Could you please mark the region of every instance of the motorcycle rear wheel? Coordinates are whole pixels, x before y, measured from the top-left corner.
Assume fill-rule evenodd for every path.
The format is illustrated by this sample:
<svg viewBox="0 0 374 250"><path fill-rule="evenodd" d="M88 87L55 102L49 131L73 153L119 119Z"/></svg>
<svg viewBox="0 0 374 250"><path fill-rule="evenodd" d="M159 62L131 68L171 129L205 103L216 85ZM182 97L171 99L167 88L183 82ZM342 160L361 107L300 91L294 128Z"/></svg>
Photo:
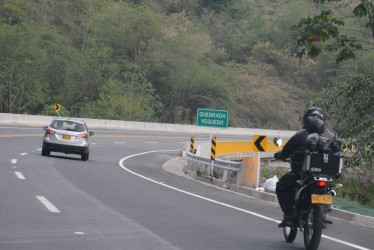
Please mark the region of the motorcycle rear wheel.
<svg viewBox="0 0 374 250"><path fill-rule="evenodd" d="M284 237L286 241L287 242L291 243L295 240L297 233L297 229L298 231L297 227L284 227L283 229Z"/></svg>
<svg viewBox="0 0 374 250"><path fill-rule="evenodd" d="M306 249L309 250L317 250L319 246L321 238L322 232L322 221L323 219L322 208L320 205L316 205L312 207L312 208L305 225L304 228L304 244Z"/></svg>

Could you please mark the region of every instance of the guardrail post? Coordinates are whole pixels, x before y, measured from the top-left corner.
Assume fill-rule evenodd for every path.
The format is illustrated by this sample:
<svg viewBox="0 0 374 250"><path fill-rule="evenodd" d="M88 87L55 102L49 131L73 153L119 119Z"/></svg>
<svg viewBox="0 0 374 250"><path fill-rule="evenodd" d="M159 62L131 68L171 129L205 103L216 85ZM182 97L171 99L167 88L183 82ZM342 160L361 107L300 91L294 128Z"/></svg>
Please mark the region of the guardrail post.
<svg viewBox="0 0 374 250"><path fill-rule="evenodd" d="M228 170L224 170L223 173L223 179L221 180L226 181L227 180L227 176Z"/></svg>
<svg viewBox="0 0 374 250"><path fill-rule="evenodd" d="M240 171L237 172L237 178L236 183L239 187L241 181L242 171L241 169L243 168L241 166Z"/></svg>
<svg viewBox="0 0 374 250"><path fill-rule="evenodd" d="M261 154L259 151L257 154L257 171L256 186L256 190L259 186L259 182L260 172L260 168Z"/></svg>
<svg viewBox="0 0 374 250"><path fill-rule="evenodd" d="M218 168L223 169L224 173L223 180L226 181L227 179L228 171L235 171L237 174L237 183L239 183L240 179L241 168L242 164L240 162L226 161L221 159L217 159L214 161L207 157L200 156L192 153L188 151L187 153L186 151L186 156L189 162L189 166L191 166L190 162L201 165L201 169L205 170L206 168L207 177L211 176L211 180L212 182L213 174L213 167L217 167Z"/></svg>

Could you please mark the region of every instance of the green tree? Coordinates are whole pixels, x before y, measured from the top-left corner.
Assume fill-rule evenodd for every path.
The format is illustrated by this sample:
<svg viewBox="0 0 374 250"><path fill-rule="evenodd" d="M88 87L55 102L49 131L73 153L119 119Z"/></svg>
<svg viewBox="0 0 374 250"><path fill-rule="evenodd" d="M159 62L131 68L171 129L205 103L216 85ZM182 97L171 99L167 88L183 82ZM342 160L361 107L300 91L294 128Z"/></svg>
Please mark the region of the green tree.
<svg viewBox="0 0 374 250"><path fill-rule="evenodd" d="M124 84L118 81L111 79L109 79L105 84L100 87L98 97L95 101L87 104L85 108L85 112L88 117L104 119L129 120L132 121L154 121L154 109L158 109L160 104L158 101L153 92L152 87L149 83L144 83L143 88L138 90L135 95L133 91L129 92Z"/></svg>
<svg viewBox="0 0 374 250"><path fill-rule="evenodd" d="M312 101L312 105L318 105L325 109L334 122L333 127L340 137L344 139L344 147L347 151L346 166L357 169L363 173L364 178L361 186L363 192L365 186L372 187L374 174L374 142L373 138L374 118L374 99L372 93L374 90L374 75L371 67L357 67L357 65L350 64L345 67L347 69L352 67L356 67L357 73L351 75L348 80L341 81L335 85L331 85L322 91L320 95L316 100ZM320 55L323 48L327 51L336 56L337 63L356 58L357 55L368 58L368 55L374 47L374 23L373 15L374 7L372 1L364 0L360 0L354 6L352 16L360 19L359 21L347 27L344 25L351 20L346 17L344 21L340 20L338 10L345 11L337 5L330 9L323 8L320 14L315 16L302 19L296 28L300 28L300 36L298 40L298 44L301 48L300 55L307 54L312 57L316 57ZM313 1L322 5L322 7L326 7L325 2L342 2L339 0L315 0ZM360 55L359 50L365 50L365 55ZM358 202L364 203L368 202L358 198ZM340 12L340 19L344 13ZM367 64L370 59L364 62Z"/></svg>
<svg viewBox="0 0 374 250"><path fill-rule="evenodd" d="M233 0L199 0L199 4L204 8L207 8L213 10L217 12L221 12L222 11L228 7L232 4Z"/></svg>
<svg viewBox="0 0 374 250"><path fill-rule="evenodd" d="M160 99L164 105L162 112L160 114L160 121L173 123L181 120L193 123L196 116L197 108L216 108L223 109L231 104L231 96L228 86L230 82L230 74L222 67L215 64L202 53L206 49L200 49L189 39L182 32L170 38L166 38L165 43L161 48L162 54L157 57L153 57L151 63L152 67L149 73L149 79L154 85Z"/></svg>
<svg viewBox="0 0 374 250"><path fill-rule="evenodd" d="M97 96L97 91L103 83L117 71L117 66L110 58L112 50L104 46L98 47L97 43L93 40L89 40L85 50L83 53L79 48L74 48L67 45L62 46L65 53L60 55L60 59L63 60L60 65L56 64L51 65L51 70L56 67L59 67L61 74L59 78L61 82L61 86L56 86L56 95L61 102L65 103L66 107L72 111L72 115L84 114L82 107L87 102L94 100Z"/></svg>
<svg viewBox="0 0 374 250"><path fill-rule="evenodd" d="M88 39L94 13L103 6L107 4L110 1L92 0L67 0L63 1L49 0L41 0L37 1L23 0L29 4L28 15L35 20L37 20L41 25L48 26L54 26L58 31L58 33L67 38L75 47L84 51Z"/></svg>
<svg viewBox="0 0 374 250"><path fill-rule="evenodd" d="M303 88L307 87L316 89L320 89L322 85L321 83L322 81L320 74L318 74L318 63L308 58L296 58L294 53L293 53L287 49L277 50L272 43L267 42L265 43L259 43L254 46L251 53L253 55L253 59L266 65L273 70L268 72L269 75L273 74L274 75L282 78L288 82L293 82L295 86L303 87Z"/></svg>
<svg viewBox="0 0 374 250"><path fill-rule="evenodd" d="M197 6L197 0L166 0L159 2L159 3L165 11L167 15L174 13L179 13L183 11L188 12L194 12Z"/></svg>
<svg viewBox="0 0 374 250"><path fill-rule="evenodd" d="M312 57L316 57L321 53L323 48L328 51L337 51L338 53L336 59L337 62L356 58L356 50L364 50L368 51L374 49L374 15L373 17L374 9L373 1L367 0L360 0L354 7L351 17L355 17L367 20L359 23L355 28L345 27L345 23L342 16L339 17L339 12L332 10L339 10L335 7L330 9L322 9L321 13L312 17L303 18L295 28L302 30L297 41L299 46L301 49L299 53L301 56L307 54ZM341 2L341 0L313 0L323 8L325 2ZM326 46L323 45L328 42Z"/></svg>
<svg viewBox="0 0 374 250"><path fill-rule="evenodd" d="M26 9L26 5L24 1L22 0L0 0L0 23L3 22L10 25L20 24L22 21L26 14L25 9Z"/></svg>
<svg viewBox="0 0 374 250"><path fill-rule="evenodd" d="M43 90L44 83L43 74L43 65L45 61L44 52L38 45L43 32L37 24L33 23L26 23L11 25L0 23L0 53L0 111L12 113L26 113L31 112L44 101L43 98L44 95Z"/></svg>
<svg viewBox="0 0 374 250"><path fill-rule="evenodd" d="M373 110L374 104L374 96L368 93L374 93L374 71L367 74L362 74L356 73L347 81L334 86L330 86L324 90L319 98L317 98L314 104L319 105L326 109L326 110L333 120L336 120L336 125L334 128L337 133L344 138L345 142L344 146L352 152L358 152L351 158L354 163L358 163L361 158L365 163L370 163L374 171L373 158L374 160L374 114Z"/></svg>
<svg viewBox="0 0 374 250"><path fill-rule="evenodd" d="M161 33L160 28L156 21L156 17L154 12L148 8L143 6L133 7L126 4L120 4L119 6L115 5L106 6L96 13L93 18L92 30L96 35L99 40L110 46L113 50L113 56L117 59L129 59L132 63L139 64L142 58L147 55L149 47L153 40L157 40Z"/></svg>
<svg viewBox="0 0 374 250"><path fill-rule="evenodd" d="M357 201L365 204L370 202L366 198L362 199L358 197L371 196L364 189L371 190L374 183L374 100L374 96L370 93L374 93L374 71L366 74L361 74L357 73L351 76L349 80L339 84L325 89L319 98L315 100L313 104L323 107L335 122L334 130L344 141L343 147L349 157L345 157L345 165L356 170L363 176L360 187L362 190L358 196L352 197Z"/></svg>

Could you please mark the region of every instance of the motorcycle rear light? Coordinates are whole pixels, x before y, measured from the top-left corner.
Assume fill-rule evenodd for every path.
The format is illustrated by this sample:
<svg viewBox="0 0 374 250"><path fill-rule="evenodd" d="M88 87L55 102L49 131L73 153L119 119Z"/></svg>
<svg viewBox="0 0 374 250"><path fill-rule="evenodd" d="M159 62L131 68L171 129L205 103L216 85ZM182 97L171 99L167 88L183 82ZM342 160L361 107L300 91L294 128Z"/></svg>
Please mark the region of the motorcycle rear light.
<svg viewBox="0 0 374 250"><path fill-rule="evenodd" d="M51 129L47 129L46 132L46 134L55 134L56 132L55 131Z"/></svg>
<svg viewBox="0 0 374 250"><path fill-rule="evenodd" d="M88 134L86 133L80 133L82 134L78 134L78 136L79 138L88 139Z"/></svg>
<svg viewBox="0 0 374 250"><path fill-rule="evenodd" d="M317 180L316 185L320 187L325 187L326 185L326 181L318 181Z"/></svg>

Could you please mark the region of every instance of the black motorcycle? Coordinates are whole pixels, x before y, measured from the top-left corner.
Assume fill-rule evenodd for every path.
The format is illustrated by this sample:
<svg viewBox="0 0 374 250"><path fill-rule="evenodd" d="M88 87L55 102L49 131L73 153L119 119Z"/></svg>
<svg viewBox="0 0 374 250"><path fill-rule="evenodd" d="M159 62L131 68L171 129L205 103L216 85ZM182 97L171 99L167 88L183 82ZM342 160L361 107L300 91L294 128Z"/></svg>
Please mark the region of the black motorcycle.
<svg viewBox="0 0 374 250"><path fill-rule="evenodd" d="M304 245L307 250L316 250L319 246L323 229L328 225L333 223L325 217L331 211L332 197L337 194L332 188L332 181L339 177L343 166L343 155L337 150L330 150L325 148L325 150L318 150L314 147L306 152L300 180L297 181L300 186L294 191L295 199L293 211L294 220L291 226L283 227L284 237L287 242L294 242L299 229L304 234ZM331 151L329 152L322 152L324 151ZM337 187L341 186L340 183Z"/></svg>

